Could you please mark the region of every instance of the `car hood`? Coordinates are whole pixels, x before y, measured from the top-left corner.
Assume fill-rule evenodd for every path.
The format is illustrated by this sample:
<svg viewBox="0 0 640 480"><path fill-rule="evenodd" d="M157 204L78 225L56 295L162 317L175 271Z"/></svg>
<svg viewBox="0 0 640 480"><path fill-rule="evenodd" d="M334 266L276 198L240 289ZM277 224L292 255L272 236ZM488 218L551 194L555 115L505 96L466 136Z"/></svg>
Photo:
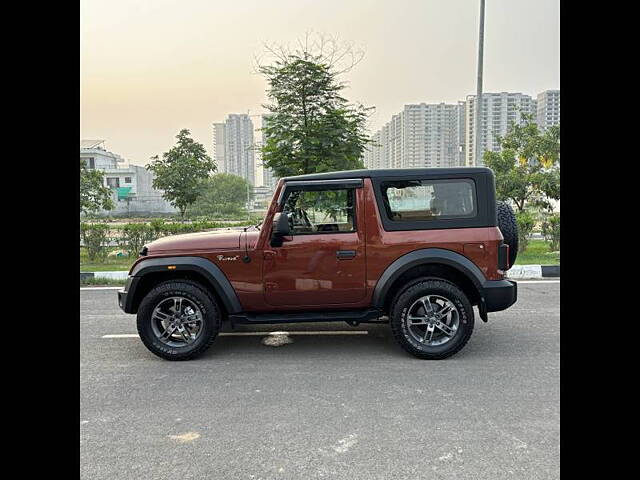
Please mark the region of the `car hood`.
<svg viewBox="0 0 640 480"><path fill-rule="evenodd" d="M240 249L240 241L241 231L226 231L224 232L202 232L169 236L158 239L146 245L148 249L148 254L163 254L169 252L185 251L222 250Z"/></svg>

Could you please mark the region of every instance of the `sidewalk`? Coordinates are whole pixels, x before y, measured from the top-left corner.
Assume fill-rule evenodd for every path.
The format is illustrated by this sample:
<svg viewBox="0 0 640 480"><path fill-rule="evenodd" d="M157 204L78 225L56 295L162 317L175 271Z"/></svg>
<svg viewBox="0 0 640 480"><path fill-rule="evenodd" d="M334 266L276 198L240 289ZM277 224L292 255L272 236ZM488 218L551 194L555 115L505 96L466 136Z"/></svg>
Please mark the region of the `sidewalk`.
<svg viewBox="0 0 640 480"><path fill-rule="evenodd" d="M538 279L552 277L560 277L560 265L515 265L507 271L506 278L516 279Z"/></svg>

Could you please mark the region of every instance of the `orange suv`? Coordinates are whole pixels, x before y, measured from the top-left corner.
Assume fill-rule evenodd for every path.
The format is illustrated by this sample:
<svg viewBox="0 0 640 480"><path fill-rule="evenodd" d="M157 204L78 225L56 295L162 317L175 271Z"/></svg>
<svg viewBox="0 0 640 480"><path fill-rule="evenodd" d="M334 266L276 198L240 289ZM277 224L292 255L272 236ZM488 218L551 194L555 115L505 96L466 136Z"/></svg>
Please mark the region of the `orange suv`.
<svg viewBox="0 0 640 480"><path fill-rule="evenodd" d="M468 342L474 327L474 308L485 322L489 313L509 308L517 299L517 284L503 277L517 254L517 227L511 207L495 199L495 178L489 168L422 168L408 169L361 170L305 175L280 179L263 223L240 232L205 232L161 238L145 246L130 271L125 288L118 292L119 305L126 313L137 313L137 328L143 342L152 353L169 360L186 360L203 353L214 341L223 322L251 324L344 321L354 326L366 322L388 321L396 341L408 352L422 359L443 359L459 351Z"/></svg>

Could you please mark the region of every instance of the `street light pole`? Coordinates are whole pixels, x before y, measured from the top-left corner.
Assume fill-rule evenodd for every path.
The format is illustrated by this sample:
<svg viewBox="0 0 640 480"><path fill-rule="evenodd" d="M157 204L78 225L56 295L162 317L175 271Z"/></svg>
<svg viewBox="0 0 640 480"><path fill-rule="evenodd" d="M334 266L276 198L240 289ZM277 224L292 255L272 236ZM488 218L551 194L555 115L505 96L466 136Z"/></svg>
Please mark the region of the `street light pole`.
<svg viewBox="0 0 640 480"><path fill-rule="evenodd" d="M476 113L475 132L475 165L478 166L482 160L481 129L482 127L482 94L483 72L483 50L484 30L485 0L480 0L480 18L479 35L478 54L477 77Z"/></svg>
<svg viewBox="0 0 640 480"><path fill-rule="evenodd" d="M251 203L250 196L250 191L251 185L249 179L249 161L248 157L249 149L250 147L249 147L245 149L245 169L247 188L247 214L249 219L251 215L250 212Z"/></svg>

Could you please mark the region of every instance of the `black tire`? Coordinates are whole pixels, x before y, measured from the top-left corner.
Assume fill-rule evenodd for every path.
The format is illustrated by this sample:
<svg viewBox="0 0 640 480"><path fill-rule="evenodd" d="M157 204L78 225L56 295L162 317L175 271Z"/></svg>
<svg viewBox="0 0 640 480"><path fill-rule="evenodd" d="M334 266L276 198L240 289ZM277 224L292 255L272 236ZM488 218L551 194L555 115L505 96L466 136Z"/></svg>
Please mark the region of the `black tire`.
<svg viewBox="0 0 640 480"><path fill-rule="evenodd" d="M199 283L188 280L170 280L159 284L150 291L141 302L137 315L137 327L139 335L143 343L151 352L160 357L169 360L187 360L195 358L205 352L214 341L220 329L221 323L221 312L214 298ZM152 316L155 308L161 303L172 297L181 297L191 302L199 308L202 315L201 330L197 335L193 343L180 346L171 346L161 341L154 331Z"/></svg>
<svg viewBox="0 0 640 480"><path fill-rule="evenodd" d="M496 208L498 226L504 238L504 242L509 246L509 269L513 266L517 257L518 251L518 229L516 217L510 205L502 201L498 201Z"/></svg>
<svg viewBox="0 0 640 480"><path fill-rule="evenodd" d="M451 282L441 279L425 279L410 284L397 296L390 313L390 325L395 338L403 349L421 359L430 359L434 360L447 358L461 350L468 341L473 331L474 323L474 316L473 307L464 293ZM458 324L457 329L451 338L442 345L427 345L418 341L410 334L406 321L409 309L415 302L427 295L436 295L445 298L454 304L458 311Z"/></svg>

